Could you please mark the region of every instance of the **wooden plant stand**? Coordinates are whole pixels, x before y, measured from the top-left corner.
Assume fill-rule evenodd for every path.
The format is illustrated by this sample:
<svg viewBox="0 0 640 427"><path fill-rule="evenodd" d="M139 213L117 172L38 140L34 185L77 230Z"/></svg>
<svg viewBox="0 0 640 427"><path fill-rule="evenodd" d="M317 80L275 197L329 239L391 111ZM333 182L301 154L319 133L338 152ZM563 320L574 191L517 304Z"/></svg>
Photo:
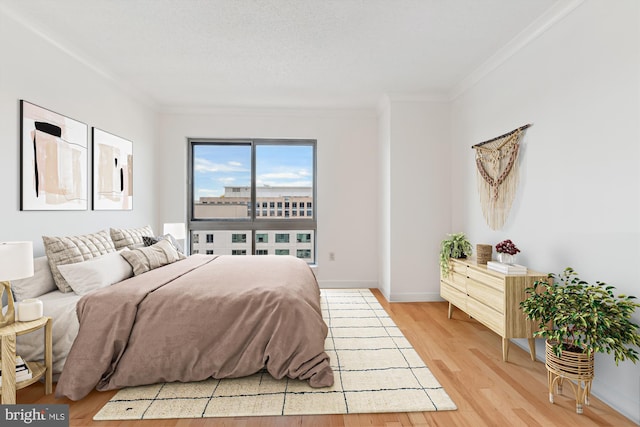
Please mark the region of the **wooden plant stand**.
<svg viewBox="0 0 640 427"><path fill-rule="evenodd" d="M576 413L583 414L583 405L589 405L589 398L592 382L594 375L594 356L593 351L588 357L586 353L577 353L564 350L562 353L562 357L558 358L553 350L553 344L547 340L545 344L546 346L546 366L548 373L549 401L554 404L554 386L557 386L557 393L561 393L564 380L567 379L576 397Z"/></svg>

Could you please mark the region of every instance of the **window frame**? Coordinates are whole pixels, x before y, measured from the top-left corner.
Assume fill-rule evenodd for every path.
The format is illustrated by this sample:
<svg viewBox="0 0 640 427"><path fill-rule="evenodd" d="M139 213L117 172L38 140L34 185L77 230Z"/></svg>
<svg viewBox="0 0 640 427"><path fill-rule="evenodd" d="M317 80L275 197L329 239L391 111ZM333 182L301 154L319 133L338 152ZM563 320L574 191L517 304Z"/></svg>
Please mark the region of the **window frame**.
<svg viewBox="0 0 640 427"><path fill-rule="evenodd" d="M314 246L312 253L317 255L317 207L318 203L317 194L317 139L266 139L262 138L244 139L196 138L187 138L187 216L188 220L187 247L191 248L191 232L207 230L216 231L234 231L246 230L252 232L251 247L251 254L256 254L256 246L255 235L257 231L284 230L311 230L314 234L313 242ZM251 152L251 185L250 216L246 218L194 218L194 168L195 150L198 145L249 145ZM284 146L310 146L312 150L312 164L313 168L312 181L312 217L305 216L277 217L256 215L257 204L256 173L256 155L257 147L263 145ZM315 259L311 258L310 262L315 264Z"/></svg>

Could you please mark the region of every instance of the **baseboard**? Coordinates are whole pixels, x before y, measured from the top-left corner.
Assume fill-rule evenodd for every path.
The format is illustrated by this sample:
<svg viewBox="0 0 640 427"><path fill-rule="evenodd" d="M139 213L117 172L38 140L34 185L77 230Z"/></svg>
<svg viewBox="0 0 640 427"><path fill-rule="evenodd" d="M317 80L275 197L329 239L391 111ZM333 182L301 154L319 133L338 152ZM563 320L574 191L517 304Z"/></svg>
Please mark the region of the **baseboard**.
<svg viewBox="0 0 640 427"><path fill-rule="evenodd" d="M349 280L319 280L318 283L321 289L349 289L374 288L378 288L378 284L377 281Z"/></svg>
<svg viewBox="0 0 640 427"><path fill-rule="evenodd" d="M385 296L389 302L439 302L444 301L440 296L439 292L437 293L430 292L410 293L394 293L393 290L389 296Z"/></svg>
<svg viewBox="0 0 640 427"><path fill-rule="evenodd" d="M400 293L391 292L389 296L384 290L380 289L380 291L384 297L389 302L439 302L444 301L440 296L439 292ZM319 280L318 282L321 289L355 289L370 288L378 289L378 281L368 281L356 280L352 281L346 280Z"/></svg>

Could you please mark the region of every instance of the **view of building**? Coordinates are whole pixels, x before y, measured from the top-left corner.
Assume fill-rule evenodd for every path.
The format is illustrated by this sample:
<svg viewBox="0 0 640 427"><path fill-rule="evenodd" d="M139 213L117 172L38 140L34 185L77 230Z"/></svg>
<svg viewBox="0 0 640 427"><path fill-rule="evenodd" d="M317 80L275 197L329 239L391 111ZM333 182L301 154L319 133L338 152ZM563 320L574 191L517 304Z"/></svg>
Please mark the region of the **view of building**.
<svg viewBox="0 0 640 427"><path fill-rule="evenodd" d="M292 255L309 261L313 260L315 243L313 233L307 230L281 230L277 231L269 230L255 233L255 241L256 255ZM191 233L191 254L213 254L246 255L252 253L252 231L214 231L198 230Z"/></svg>
<svg viewBox="0 0 640 427"><path fill-rule="evenodd" d="M263 186L257 188L255 214L256 218L271 218L278 219L313 218L313 197L311 187L279 187ZM255 232L255 255L290 255L310 261L314 259L315 237L313 230L266 230ZM194 205L194 217L201 219L218 219L251 218L251 187L227 186L222 197L201 197ZM194 230L191 234L191 253L243 255L251 254L254 237L251 230Z"/></svg>
<svg viewBox="0 0 640 427"><path fill-rule="evenodd" d="M280 218L313 217L313 199L311 187L276 187L264 186L256 188L256 217L276 217ZM201 197L198 202L194 203L194 217L199 219L210 218L247 218L251 216L251 187L236 187L230 186L225 188L225 195L218 197Z"/></svg>

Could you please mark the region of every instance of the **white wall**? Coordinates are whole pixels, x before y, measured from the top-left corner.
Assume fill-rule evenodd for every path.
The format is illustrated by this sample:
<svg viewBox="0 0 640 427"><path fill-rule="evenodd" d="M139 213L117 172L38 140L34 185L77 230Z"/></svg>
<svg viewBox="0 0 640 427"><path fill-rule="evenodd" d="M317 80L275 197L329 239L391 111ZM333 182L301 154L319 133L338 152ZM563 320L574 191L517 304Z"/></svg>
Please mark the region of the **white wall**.
<svg viewBox="0 0 640 427"><path fill-rule="evenodd" d="M381 217L385 221L380 223L381 245L381 290L389 301L439 301L439 267L437 262L440 242L450 230L450 159L451 153L449 127L450 120L448 103L436 100L414 99L396 96L384 99L381 103L379 125L381 133L379 143L381 170L381 197L384 201Z"/></svg>
<svg viewBox="0 0 640 427"><path fill-rule="evenodd" d="M3 201L0 205L0 241L15 240L33 240L35 255L43 254L41 235L65 235L89 233L110 227L140 226L155 223L155 198L153 178L155 127L155 113L123 93L107 79L36 34L0 10L0 57L2 61L0 73L0 193ZM23 99L88 124L88 139L90 147L90 128L95 126L133 141L134 161L134 207L132 211L109 212L85 211L20 211L20 162L19 102ZM88 170L90 174L91 165L89 156ZM90 178L86 186L90 188Z"/></svg>
<svg viewBox="0 0 640 427"><path fill-rule="evenodd" d="M453 102L452 121L453 158L453 228L468 233L472 243L496 243L506 238L512 239L522 251L518 256L520 262L542 272L558 272L570 265L587 281L601 280L617 286L618 292L640 296L640 146L640 3L635 0L618 0L614 2L587 1L488 75ZM492 232L484 221L477 196L474 155L471 145L501 134L529 122L533 123L525 137L520 159L521 183L510 216L502 230ZM593 393L636 422L640 422L640 367L629 362L615 366L611 355L597 355ZM542 343L539 339L537 353L544 355ZM640 312L636 312L635 319L640 321Z"/></svg>
<svg viewBox="0 0 640 427"><path fill-rule="evenodd" d="M378 156L379 172L378 176L379 198L379 233L378 278L379 288L385 297L389 300L391 293L391 181L391 106L389 98L385 96L380 102L378 114Z"/></svg>
<svg viewBox="0 0 640 427"><path fill-rule="evenodd" d="M378 253L377 249L378 197L378 170L376 144L377 138L377 122L375 110L273 110L260 109L244 110L223 109L206 111L187 111L163 114L161 119L160 160L161 167L158 174L161 221L186 221L187 203L187 137L235 138L304 138L317 140L317 265L318 281L322 287L377 287ZM329 252L335 252L335 261L329 261Z"/></svg>

